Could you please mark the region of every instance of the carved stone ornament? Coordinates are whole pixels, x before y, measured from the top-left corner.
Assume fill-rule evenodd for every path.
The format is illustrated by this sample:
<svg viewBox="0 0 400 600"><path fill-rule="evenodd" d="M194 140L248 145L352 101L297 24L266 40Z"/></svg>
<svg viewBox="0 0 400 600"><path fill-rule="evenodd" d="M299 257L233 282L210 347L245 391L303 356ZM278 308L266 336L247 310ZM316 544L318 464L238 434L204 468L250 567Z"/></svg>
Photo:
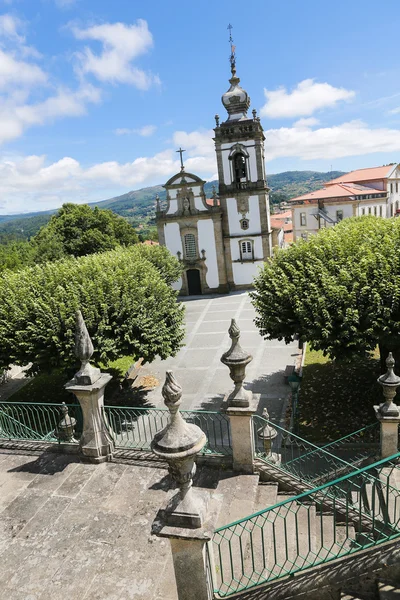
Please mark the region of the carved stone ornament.
<svg viewBox="0 0 400 600"><path fill-rule="evenodd" d="M243 195L245 196L240 195L236 200L237 200L237 211L242 215L243 219L249 211L249 196L247 195Z"/></svg>
<svg viewBox="0 0 400 600"><path fill-rule="evenodd" d="M234 381L235 387L233 391L228 397L228 405L232 407L248 407L250 403L251 393L246 391L243 386L245 375L246 366L253 360L252 356L242 348L239 342L240 334L240 330L235 320L236 319L232 319L228 332L231 339L231 348L221 356L221 362L230 368L230 378Z"/></svg>
<svg viewBox="0 0 400 600"><path fill-rule="evenodd" d="M75 383L79 385L92 385L100 378L101 374L100 369L93 367L89 362L94 350L93 344L88 332L87 328L80 310L78 310L76 314L75 350L75 356L81 360L81 365L79 371L75 374L74 379Z"/></svg>
<svg viewBox="0 0 400 600"><path fill-rule="evenodd" d="M196 469L194 461L195 457L201 450L207 442L205 434L198 426L185 421L179 411L179 407L181 403L182 389L171 371L166 371L166 379L162 391L164 401L170 412L170 422L166 427L155 435L151 446L154 453L168 462L169 472L179 487L179 492L170 501L165 510L165 520L171 526L193 528L201 527L204 519L205 507L202 497L193 493L192 487L193 479Z"/></svg>

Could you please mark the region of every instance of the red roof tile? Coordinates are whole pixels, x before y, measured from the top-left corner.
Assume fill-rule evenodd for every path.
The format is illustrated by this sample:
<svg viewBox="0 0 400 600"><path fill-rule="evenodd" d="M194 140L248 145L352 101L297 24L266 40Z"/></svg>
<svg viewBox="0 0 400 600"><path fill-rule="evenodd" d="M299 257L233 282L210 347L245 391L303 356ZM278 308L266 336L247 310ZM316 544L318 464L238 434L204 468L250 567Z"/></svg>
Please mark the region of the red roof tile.
<svg viewBox="0 0 400 600"><path fill-rule="evenodd" d="M326 183L325 185L332 185L338 183L340 183L370 181L387 177L396 166L397 165L387 165L385 166L375 167L356 170L341 176Z"/></svg>
<svg viewBox="0 0 400 600"><path fill-rule="evenodd" d="M383 193L385 191L355 184L335 184L303 195L292 199L288 202L294 203L298 201L325 199L343 197L349 197L357 195L362 195L374 193Z"/></svg>

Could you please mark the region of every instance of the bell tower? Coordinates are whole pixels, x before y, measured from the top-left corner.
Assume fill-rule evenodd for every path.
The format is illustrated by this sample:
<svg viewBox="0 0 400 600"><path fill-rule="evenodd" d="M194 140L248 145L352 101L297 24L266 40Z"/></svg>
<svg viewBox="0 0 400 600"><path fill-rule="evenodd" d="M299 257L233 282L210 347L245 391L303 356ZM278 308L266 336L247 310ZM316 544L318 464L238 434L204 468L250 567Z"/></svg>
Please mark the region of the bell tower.
<svg viewBox="0 0 400 600"><path fill-rule="evenodd" d="M231 49L230 60L231 71L230 88L222 97L222 103L228 114L227 119L220 123L219 115L215 116L216 126L214 130L219 183L219 196L223 217L222 221L225 259L227 271L228 282L230 289L238 289L250 287L259 267L271 254L271 233L268 189L266 179L264 157L264 135L263 128L255 110L252 111L252 117L248 117L247 112L250 106L250 97L240 85L240 80L236 73L236 56L231 31L233 26L229 25L230 35L229 41Z"/></svg>

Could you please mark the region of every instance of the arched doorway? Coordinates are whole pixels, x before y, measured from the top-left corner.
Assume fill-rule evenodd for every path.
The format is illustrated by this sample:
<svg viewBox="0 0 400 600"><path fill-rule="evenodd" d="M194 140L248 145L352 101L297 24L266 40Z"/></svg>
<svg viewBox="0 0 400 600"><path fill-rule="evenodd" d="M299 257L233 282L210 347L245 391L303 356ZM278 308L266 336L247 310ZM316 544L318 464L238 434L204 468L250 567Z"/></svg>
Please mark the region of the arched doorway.
<svg viewBox="0 0 400 600"><path fill-rule="evenodd" d="M188 295L198 295L202 294L201 284L200 273L199 269L188 269L186 273L188 285Z"/></svg>

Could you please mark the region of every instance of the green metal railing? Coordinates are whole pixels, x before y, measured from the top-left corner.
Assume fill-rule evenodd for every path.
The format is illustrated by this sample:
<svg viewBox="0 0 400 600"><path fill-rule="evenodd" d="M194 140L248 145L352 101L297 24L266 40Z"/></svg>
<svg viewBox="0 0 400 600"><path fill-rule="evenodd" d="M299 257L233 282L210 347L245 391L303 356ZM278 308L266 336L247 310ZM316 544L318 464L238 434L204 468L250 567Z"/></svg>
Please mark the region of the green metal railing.
<svg viewBox="0 0 400 600"><path fill-rule="evenodd" d="M15 402L0 402L0 439L5 439L9 441L19 440L47 442L50 443L59 443L58 432L58 425L62 418L61 404L13 403ZM79 414L81 410L79 405L67 405L70 416L79 419Z"/></svg>
<svg viewBox="0 0 400 600"><path fill-rule="evenodd" d="M168 424L170 412L166 409L106 406L104 409L106 418L113 436L116 448L123 449L150 450L154 435ZM202 449L202 454L232 455L232 451L229 420L227 416L217 411L200 411L180 410L181 414L186 421L198 425L207 436L207 445Z"/></svg>
<svg viewBox="0 0 400 600"><path fill-rule="evenodd" d="M379 423L377 422L323 446L318 446L278 426L261 416L255 415L253 419L253 430L256 456L261 460L274 465L296 477L296 478L314 485L336 478L350 471L361 467L368 458L376 456L378 447L379 431ZM272 427L277 434L271 432ZM367 439L368 443L363 442Z"/></svg>
<svg viewBox="0 0 400 600"><path fill-rule="evenodd" d="M58 435L58 425L62 418L61 404L47 404L0 402L0 439L10 440L20 440L56 443L60 441ZM116 407L106 406L103 410L117 449L150 450L153 436L168 424L170 412L166 409L122 407ZM192 411L182 410L181 414L186 421L197 424L205 433L208 441L202 452L204 454L232 455L232 451L230 434L229 419L224 415L218 412L208 411ZM68 405L69 415L77 419L76 437L79 438L82 425L82 417L80 405Z"/></svg>
<svg viewBox="0 0 400 600"><path fill-rule="evenodd" d="M214 593L220 598L312 567L383 543L400 537L400 491L391 484L398 467L394 464L400 457L399 453L387 459L380 461L304 493L286 499L253 515L217 529L214 533L209 555L212 569ZM383 472L383 477L376 476Z"/></svg>

